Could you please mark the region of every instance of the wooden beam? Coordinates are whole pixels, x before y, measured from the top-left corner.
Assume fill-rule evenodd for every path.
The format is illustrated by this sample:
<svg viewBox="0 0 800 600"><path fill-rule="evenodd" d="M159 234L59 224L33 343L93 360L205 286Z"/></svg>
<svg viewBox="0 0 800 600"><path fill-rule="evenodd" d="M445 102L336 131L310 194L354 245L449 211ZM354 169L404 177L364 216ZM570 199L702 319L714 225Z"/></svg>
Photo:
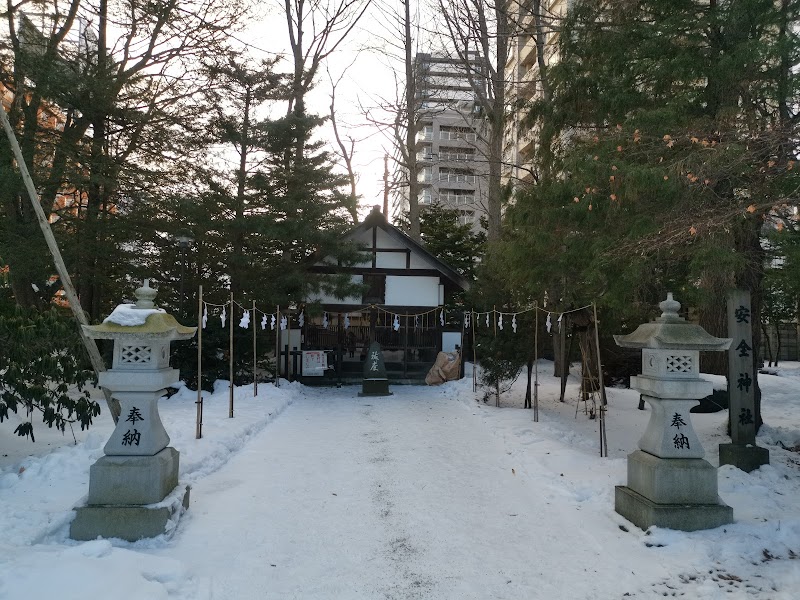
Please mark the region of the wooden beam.
<svg viewBox="0 0 800 600"><path fill-rule="evenodd" d="M97 375L106 370L104 363L94 340L85 333L82 326L89 324L54 236L46 216L41 206L41 202L26 164L15 134L11 126L4 108L0 105L0 119L7 136L39 224L53 259L56 270L60 278L70 308L79 324L79 334L89 356L92 367ZM111 393L107 388L103 387L103 391L110 413L115 424L117 423L121 410L119 402L112 398Z"/></svg>

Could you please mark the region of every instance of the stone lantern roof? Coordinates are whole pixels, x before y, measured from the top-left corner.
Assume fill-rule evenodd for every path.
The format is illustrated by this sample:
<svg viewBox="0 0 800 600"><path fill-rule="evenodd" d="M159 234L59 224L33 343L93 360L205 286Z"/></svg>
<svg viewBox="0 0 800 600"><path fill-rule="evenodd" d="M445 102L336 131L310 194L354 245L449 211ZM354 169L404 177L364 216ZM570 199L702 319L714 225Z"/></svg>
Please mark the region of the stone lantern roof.
<svg viewBox="0 0 800 600"><path fill-rule="evenodd" d="M642 324L633 332L627 335L614 335L615 342L622 347L644 349L644 348L704 351L723 351L728 349L732 343L732 338L718 338L709 334L700 325L689 323L677 314L681 304L673 299L672 293L668 293L666 300L661 302L659 306L663 312L661 316L650 323Z"/></svg>
<svg viewBox="0 0 800 600"><path fill-rule="evenodd" d="M137 304L121 304L99 325L84 325L83 328L87 335L96 339L121 339L131 336L138 338L167 341L189 339L195 335L197 328L184 326L178 323L174 317L160 309L155 308L153 300L157 291L149 287L149 280L145 279L143 286L135 291Z"/></svg>

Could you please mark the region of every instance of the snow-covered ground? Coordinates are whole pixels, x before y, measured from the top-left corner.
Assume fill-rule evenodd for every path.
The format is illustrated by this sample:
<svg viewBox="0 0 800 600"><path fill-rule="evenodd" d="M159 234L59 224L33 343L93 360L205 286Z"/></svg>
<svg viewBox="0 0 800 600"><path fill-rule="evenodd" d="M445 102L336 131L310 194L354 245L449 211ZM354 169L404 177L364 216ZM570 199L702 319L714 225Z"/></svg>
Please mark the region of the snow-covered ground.
<svg viewBox="0 0 800 600"><path fill-rule="evenodd" d="M800 595L800 365L790 363L761 378L765 424L757 442L770 450L771 464L749 475L729 466L718 469L720 497L734 509L735 524L711 530L689 533L654 528L644 533L613 511L614 486L626 483L626 458L643 432L650 412L637 410L638 395L630 390L610 389L607 424L609 458L599 457L598 421L589 419L577 402L577 380L570 380L565 404L558 402L558 381L549 376L553 365L541 362L540 421L534 423L532 411L523 410L524 376L502 400L502 408L482 403L469 378L435 388L394 386L391 398L359 398L359 387L309 388L284 382L280 388L262 385L254 398L251 386L235 389L235 418L228 418L228 392L225 383L205 399L204 438L195 440L195 393L185 389L160 403L162 419L181 457L181 481L192 485L190 508L171 535L134 543L101 540L79 543L67 539L73 508L86 497L90 465L99 457L112 427L105 415L88 433L77 433L78 443L38 427L36 444L15 437L7 422L0 426L0 599L262 599L588 599L665 597L790 600ZM725 441L725 413L692 415L711 464L718 464L718 444Z"/></svg>

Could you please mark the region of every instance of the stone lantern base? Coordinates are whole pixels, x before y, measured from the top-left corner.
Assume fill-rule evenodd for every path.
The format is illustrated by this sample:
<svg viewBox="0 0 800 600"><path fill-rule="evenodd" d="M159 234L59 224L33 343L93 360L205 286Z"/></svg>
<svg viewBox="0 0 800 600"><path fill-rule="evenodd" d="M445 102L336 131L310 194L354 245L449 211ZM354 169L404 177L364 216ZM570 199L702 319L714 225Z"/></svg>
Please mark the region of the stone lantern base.
<svg viewBox="0 0 800 600"><path fill-rule="evenodd" d="M179 452L168 446L153 456L103 456L90 469L90 481L87 505L76 508L77 516L70 526L70 538L77 540L92 540L98 537L109 538L113 537L131 541L157 536L165 533L170 523L174 524L189 504L189 488L178 484Z"/></svg>
<svg viewBox="0 0 800 600"><path fill-rule="evenodd" d="M719 444L719 450L720 466L725 465L732 465L748 473L753 471L770 462L769 457L769 451L765 448L753 445L748 445L729 443L731 444Z"/></svg>
<svg viewBox="0 0 800 600"><path fill-rule="evenodd" d="M719 500L716 468L703 459L695 458L684 459L660 458L638 449L628 456L628 486L616 486L615 491L615 511L644 530L654 525L660 527L686 531L691 531L714 528L733 522L733 509Z"/></svg>

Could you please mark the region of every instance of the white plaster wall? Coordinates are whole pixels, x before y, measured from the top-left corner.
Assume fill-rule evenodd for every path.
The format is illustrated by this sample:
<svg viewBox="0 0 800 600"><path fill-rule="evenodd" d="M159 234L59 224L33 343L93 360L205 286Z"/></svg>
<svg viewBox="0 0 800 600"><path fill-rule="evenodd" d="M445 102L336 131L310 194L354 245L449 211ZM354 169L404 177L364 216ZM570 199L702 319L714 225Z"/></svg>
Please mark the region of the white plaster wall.
<svg viewBox="0 0 800 600"><path fill-rule="evenodd" d="M442 352L454 352L457 345L461 347L462 343L461 332L442 332Z"/></svg>
<svg viewBox="0 0 800 600"><path fill-rule="evenodd" d="M382 268L400 268L404 269L406 266L406 254L398 252L383 252L385 253L378 252L376 258L376 266Z"/></svg>
<svg viewBox="0 0 800 600"><path fill-rule="evenodd" d="M398 248L403 249L407 247L402 242L391 237L384 231L378 227L376 236L377 244L377 248ZM371 246L371 239L367 242ZM371 236L371 229L370 234Z"/></svg>
<svg viewBox="0 0 800 600"><path fill-rule="evenodd" d="M386 291L385 302L389 305L414 306L439 306L439 277L411 276L386 276Z"/></svg>

